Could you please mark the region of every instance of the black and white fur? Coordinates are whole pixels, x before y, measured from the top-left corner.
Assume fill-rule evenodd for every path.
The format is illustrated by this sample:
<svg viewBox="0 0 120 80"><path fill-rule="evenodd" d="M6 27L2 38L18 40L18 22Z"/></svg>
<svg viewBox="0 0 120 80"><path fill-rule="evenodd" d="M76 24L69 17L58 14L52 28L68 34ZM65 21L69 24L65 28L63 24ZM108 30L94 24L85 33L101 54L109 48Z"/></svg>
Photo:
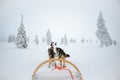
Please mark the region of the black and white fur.
<svg viewBox="0 0 120 80"><path fill-rule="evenodd" d="M65 59L69 57L70 57L70 55L65 53L64 50L58 47L56 47L56 53L58 56L58 58ZM65 66L65 62L62 63L62 61L60 61L60 66Z"/></svg>

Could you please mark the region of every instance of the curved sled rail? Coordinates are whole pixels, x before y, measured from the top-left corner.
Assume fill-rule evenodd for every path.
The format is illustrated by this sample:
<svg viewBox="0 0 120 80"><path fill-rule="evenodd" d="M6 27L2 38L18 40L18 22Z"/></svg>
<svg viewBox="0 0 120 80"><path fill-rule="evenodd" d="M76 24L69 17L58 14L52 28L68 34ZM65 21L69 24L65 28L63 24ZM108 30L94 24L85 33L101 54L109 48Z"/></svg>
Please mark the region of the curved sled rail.
<svg viewBox="0 0 120 80"><path fill-rule="evenodd" d="M63 59L59 59L53 58L55 59L50 59L42 62L42 63L38 65L36 69L34 71L32 76L32 80L36 80L33 78L34 74L38 73L37 72L40 68L41 67L45 64L49 62L55 61L58 60L56 61L61 61L65 62L69 64L73 67L74 67L77 72L81 75L80 78L80 80L84 80L83 79L82 75L80 71L77 67L76 65L75 65L71 62L67 60Z"/></svg>

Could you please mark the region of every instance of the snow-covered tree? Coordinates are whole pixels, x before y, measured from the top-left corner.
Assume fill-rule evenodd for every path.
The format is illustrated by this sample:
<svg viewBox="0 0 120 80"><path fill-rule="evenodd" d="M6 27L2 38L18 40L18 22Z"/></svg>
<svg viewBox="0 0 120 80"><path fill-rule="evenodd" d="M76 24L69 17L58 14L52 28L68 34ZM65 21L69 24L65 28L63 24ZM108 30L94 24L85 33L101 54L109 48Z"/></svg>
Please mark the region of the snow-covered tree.
<svg viewBox="0 0 120 80"><path fill-rule="evenodd" d="M65 43L64 42L64 38L62 36L61 40L61 44Z"/></svg>
<svg viewBox="0 0 120 80"><path fill-rule="evenodd" d="M2 42L2 43L6 42L6 41L5 37L0 37L0 42Z"/></svg>
<svg viewBox="0 0 120 80"><path fill-rule="evenodd" d="M67 45L68 43L67 35L65 33L64 38L64 45Z"/></svg>
<svg viewBox="0 0 120 80"><path fill-rule="evenodd" d="M36 44L37 46L39 44L39 40L37 35L36 34L34 41Z"/></svg>
<svg viewBox="0 0 120 80"><path fill-rule="evenodd" d="M89 43L92 43L92 40L90 38Z"/></svg>
<svg viewBox="0 0 120 80"><path fill-rule="evenodd" d="M113 40L112 43L116 46L117 45L117 41L115 40Z"/></svg>
<svg viewBox="0 0 120 80"><path fill-rule="evenodd" d="M101 47L105 46L109 46L112 45L112 40L110 36L109 35L108 29L105 27L105 21L103 17L101 12L100 11L99 16L97 22L97 28L98 28L96 32L97 39L100 41L100 45Z"/></svg>
<svg viewBox="0 0 120 80"><path fill-rule="evenodd" d="M81 38L81 42L84 43L85 41L85 39L83 38Z"/></svg>
<svg viewBox="0 0 120 80"><path fill-rule="evenodd" d="M27 38L27 42L29 42L30 41L28 36Z"/></svg>
<svg viewBox="0 0 120 80"><path fill-rule="evenodd" d="M42 42L44 43L45 42L45 38L43 36Z"/></svg>
<svg viewBox="0 0 120 80"><path fill-rule="evenodd" d="M15 42L15 36L13 35L9 35L8 40L9 43L14 42Z"/></svg>
<svg viewBox="0 0 120 80"><path fill-rule="evenodd" d="M24 30L23 17L22 15L21 17L21 21L20 25L18 29L18 34L17 35L16 42L17 48L21 48L21 49L29 47L28 46L27 40L26 31Z"/></svg>
<svg viewBox="0 0 120 80"><path fill-rule="evenodd" d="M67 35L65 33L64 37L61 38L61 44L67 45L68 43Z"/></svg>
<svg viewBox="0 0 120 80"><path fill-rule="evenodd" d="M76 43L76 40L72 38L71 37L69 41L72 43Z"/></svg>
<svg viewBox="0 0 120 80"><path fill-rule="evenodd" d="M86 43L90 42L88 41L90 40L86 40Z"/></svg>
<svg viewBox="0 0 120 80"><path fill-rule="evenodd" d="M50 30L48 29L46 36L46 41L47 45L51 45L50 44L52 40L52 36Z"/></svg>

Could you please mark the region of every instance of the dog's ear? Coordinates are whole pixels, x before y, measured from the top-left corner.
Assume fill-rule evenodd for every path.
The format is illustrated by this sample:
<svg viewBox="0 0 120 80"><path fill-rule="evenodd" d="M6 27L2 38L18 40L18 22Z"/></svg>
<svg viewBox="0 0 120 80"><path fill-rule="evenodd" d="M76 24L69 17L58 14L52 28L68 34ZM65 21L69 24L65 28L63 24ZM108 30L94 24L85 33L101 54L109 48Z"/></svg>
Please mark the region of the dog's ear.
<svg viewBox="0 0 120 80"><path fill-rule="evenodd" d="M57 46L57 43L55 43L55 46Z"/></svg>

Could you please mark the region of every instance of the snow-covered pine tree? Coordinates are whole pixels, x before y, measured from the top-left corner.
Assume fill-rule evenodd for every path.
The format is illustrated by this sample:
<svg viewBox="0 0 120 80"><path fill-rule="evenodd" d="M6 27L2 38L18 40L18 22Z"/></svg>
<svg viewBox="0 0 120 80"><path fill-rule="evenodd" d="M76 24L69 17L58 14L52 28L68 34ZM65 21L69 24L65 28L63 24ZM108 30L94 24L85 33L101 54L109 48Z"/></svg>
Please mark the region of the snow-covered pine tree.
<svg viewBox="0 0 120 80"><path fill-rule="evenodd" d="M37 35L36 34L34 41L36 44L37 46L39 44L39 40Z"/></svg>
<svg viewBox="0 0 120 80"><path fill-rule="evenodd" d="M61 44L65 43L64 42L64 38L62 36L61 40Z"/></svg>
<svg viewBox="0 0 120 80"><path fill-rule="evenodd" d="M117 45L117 41L115 40L113 40L112 43L116 46Z"/></svg>
<svg viewBox="0 0 120 80"><path fill-rule="evenodd" d="M29 41L29 37L27 37L27 41L29 44L30 39Z"/></svg>
<svg viewBox="0 0 120 80"><path fill-rule="evenodd" d="M70 38L69 42L74 43L76 43L76 40L74 38Z"/></svg>
<svg viewBox="0 0 120 80"><path fill-rule="evenodd" d="M109 46L112 45L112 40L110 36L109 35L108 29L105 27L105 22L101 12L100 11L99 16L97 22L97 28L98 28L96 32L97 39L100 41L100 45L101 47L105 46Z"/></svg>
<svg viewBox="0 0 120 80"><path fill-rule="evenodd" d="M9 43L14 42L15 42L15 36L13 35L9 35L8 40Z"/></svg>
<svg viewBox="0 0 120 80"><path fill-rule="evenodd" d="M90 38L89 43L92 43L92 40Z"/></svg>
<svg viewBox="0 0 120 80"><path fill-rule="evenodd" d="M9 35L8 38L8 43L11 43L12 41L11 35Z"/></svg>
<svg viewBox="0 0 120 80"><path fill-rule="evenodd" d="M85 41L85 39L83 38L81 38L81 42L84 43Z"/></svg>
<svg viewBox="0 0 120 80"><path fill-rule="evenodd" d="M5 41L6 43L6 39L4 37L0 37L0 42L4 43Z"/></svg>
<svg viewBox="0 0 120 80"><path fill-rule="evenodd" d="M17 35L16 42L17 48L24 49L22 48L27 48L28 46L27 40L26 31L24 30L23 17L22 15L21 17L21 21L20 25L18 29L18 34Z"/></svg>
<svg viewBox="0 0 120 80"><path fill-rule="evenodd" d="M51 45L50 44L52 40L52 38L50 30L48 29L46 36L46 41L47 45Z"/></svg>
<svg viewBox="0 0 120 80"><path fill-rule="evenodd" d="M43 36L42 42L44 43L45 42L45 38Z"/></svg>
<svg viewBox="0 0 120 80"><path fill-rule="evenodd" d="M68 43L67 35L65 33L64 38L64 45L67 45Z"/></svg>

